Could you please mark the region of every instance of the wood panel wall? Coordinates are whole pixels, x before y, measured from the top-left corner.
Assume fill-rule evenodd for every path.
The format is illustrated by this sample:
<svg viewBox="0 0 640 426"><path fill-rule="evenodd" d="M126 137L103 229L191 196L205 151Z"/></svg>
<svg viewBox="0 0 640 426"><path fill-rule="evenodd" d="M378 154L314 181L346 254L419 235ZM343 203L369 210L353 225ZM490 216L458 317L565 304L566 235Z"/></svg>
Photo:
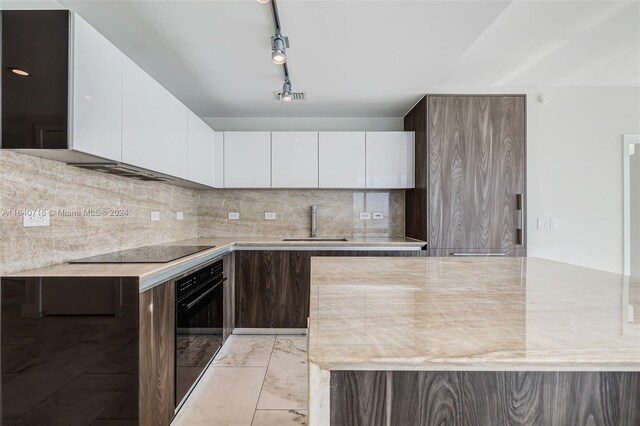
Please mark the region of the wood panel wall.
<svg viewBox="0 0 640 426"><path fill-rule="evenodd" d="M640 424L640 372L489 372L467 371L463 372L389 371L331 371L331 426L354 425L465 425L472 426L517 425L598 425L614 426Z"/></svg>
<svg viewBox="0 0 640 426"><path fill-rule="evenodd" d="M139 313L139 424L145 426L169 425L174 415L175 403L175 284L173 280L156 286L140 294Z"/></svg>

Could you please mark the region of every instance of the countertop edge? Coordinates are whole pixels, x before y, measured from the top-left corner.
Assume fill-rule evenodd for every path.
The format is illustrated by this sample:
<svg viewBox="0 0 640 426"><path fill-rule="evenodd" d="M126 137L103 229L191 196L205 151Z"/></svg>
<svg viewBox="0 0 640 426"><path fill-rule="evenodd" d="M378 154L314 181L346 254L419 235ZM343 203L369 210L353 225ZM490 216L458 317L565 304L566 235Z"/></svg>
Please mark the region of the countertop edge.
<svg viewBox="0 0 640 426"><path fill-rule="evenodd" d="M312 242L261 241L236 241L222 237L220 238L229 242L168 263L146 264L144 265L157 265L157 269L139 274L126 273L122 274L77 274L47 273L47 268L52 268L68 266L71 268L75 267L65 262L2 275L3 278L28 278L69 276L78 277L112 277L117 276L125 278L139 278L139 291L142 292L159 284L182 274L204 263L209 262L234 251L267 250L299 250L303 251L324 250L347 251L353 250L362 251L419 251L425 246L426 242L410 239L403 241L386 242L382 241ZM84 264L85 267L92 264ZM94 264L98 266L106 264Z"/></svg>

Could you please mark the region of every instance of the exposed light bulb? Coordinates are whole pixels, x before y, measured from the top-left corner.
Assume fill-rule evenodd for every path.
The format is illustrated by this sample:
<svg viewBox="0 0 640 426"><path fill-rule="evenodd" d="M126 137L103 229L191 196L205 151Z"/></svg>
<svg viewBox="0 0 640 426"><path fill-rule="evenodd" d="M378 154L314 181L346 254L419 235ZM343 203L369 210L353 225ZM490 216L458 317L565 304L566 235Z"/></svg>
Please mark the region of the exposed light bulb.
<svg viewBox="0 0 640 426"><path fill-rule="evenodd" d="M281 96L281 100L284 102L291 102L293 99L291 92L291 86L290 82L284 82Z"/></svg>
<svg viewBox="0 0 640 426"><path fill-rule="evenodd" d="M286 62L286 58L285 41L280 35L277 35L272 38L272 62L276 64L283 64Z"/></svg>
<svg viewBox="0 0 640 426"><path fill-rule="evenodd" d="M279 50L275 50L272 54L272 62L276 64L284 64L286 61L286 53L283 51Z"/></svg>

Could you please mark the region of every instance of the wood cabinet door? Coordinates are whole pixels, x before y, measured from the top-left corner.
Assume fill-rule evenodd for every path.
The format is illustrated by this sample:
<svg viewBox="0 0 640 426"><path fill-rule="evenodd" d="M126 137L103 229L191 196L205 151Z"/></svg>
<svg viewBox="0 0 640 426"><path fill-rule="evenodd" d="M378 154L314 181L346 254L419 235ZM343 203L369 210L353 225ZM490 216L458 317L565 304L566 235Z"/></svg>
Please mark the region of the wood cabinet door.
<svg viewBox="0 0 640 426"><path fill-rule="evenodd" d="M170 281L158 285L141 293L139 299L139 419L140 425L168 425L174 416L175 400L175 281Z"/></svg>
<svg viewBox="0 0 640 426"><path fill-rule="evenodd" d="M309 304L310 251L237 251L236 256L236 327L243 328L306 328Z"/></svg>
<svg viewBox="0 0 640 426"><path fill-rule="evenodd" d="M306 328L309 313L310 277L310 259L314 256L419 256L424 255L426 251L333 251L323 250L313 251L236 251L235 256L236 328Z"/></svg>
<svg viewBox="0 0 640 426"><path fill-rule="evenodd" d="M523 247L524 235L518 236L518 229L524 221L523 213L518 204L518 193L523 197L520 205L524 205L525 177L525 96L428 96L428 151L429 247L440 249L483 249L506 250Z"/></svg>

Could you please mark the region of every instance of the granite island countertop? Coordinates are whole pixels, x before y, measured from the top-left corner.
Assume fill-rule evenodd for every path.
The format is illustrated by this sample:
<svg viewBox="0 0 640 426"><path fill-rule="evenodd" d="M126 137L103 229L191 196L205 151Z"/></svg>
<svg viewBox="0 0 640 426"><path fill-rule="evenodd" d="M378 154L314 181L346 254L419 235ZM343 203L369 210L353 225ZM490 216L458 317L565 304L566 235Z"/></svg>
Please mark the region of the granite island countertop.
<svg viewBox="0 0 640 426"><path fill-rule="evenodd" d="M309 339L310 370L474 370L595 370L640 371L640 279L537 258L312 258Z"/></svg>
<svg viewBox="0 0 640 426"><path fill-rule="evenodd" d="M50 277L123 277L140 279L140 292L195 267L201 264L236 250L391 250L420 250L427 242L403 237L348 237L347 241L283 241L283 237L199 237L165 243L161 245L209 245L215 247L166 263L101 263L71 264L66 262L18 272L2 274L4 278ZM90 253L77 256L81 258L104 253Z"/></svg>

